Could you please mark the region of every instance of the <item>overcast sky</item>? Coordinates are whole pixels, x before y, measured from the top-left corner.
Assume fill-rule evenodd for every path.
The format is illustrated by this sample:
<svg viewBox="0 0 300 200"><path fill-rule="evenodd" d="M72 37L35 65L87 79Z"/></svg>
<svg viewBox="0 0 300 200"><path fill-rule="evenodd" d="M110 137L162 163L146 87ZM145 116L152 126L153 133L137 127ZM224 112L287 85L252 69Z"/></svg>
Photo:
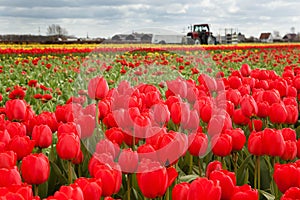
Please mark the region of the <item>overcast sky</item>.
<svg viewBox="0 0 300 200"><path fill-rule="evenodd" d="M300 0L189 0L185 1L173 0L142 0L138 1L128 0L0 0L0 34L40 34L45 35L47 31L47 27L52 24L57 24L66 29L70 35L74 35L78 37L86 37L88 32L89 37L110 37L117 33L132 32L132 31L143 32L149 28L153 30L157 28L171 29L179 33L186 32L189 24L200 23L209 23L214 35L220 34L224 35L224 28L231 28L246 35L246 37L252 36L259 37L261 32L268 32L279 31L281 36L291 31L291 27L295 27L295 33L300 32Z"/></svg>

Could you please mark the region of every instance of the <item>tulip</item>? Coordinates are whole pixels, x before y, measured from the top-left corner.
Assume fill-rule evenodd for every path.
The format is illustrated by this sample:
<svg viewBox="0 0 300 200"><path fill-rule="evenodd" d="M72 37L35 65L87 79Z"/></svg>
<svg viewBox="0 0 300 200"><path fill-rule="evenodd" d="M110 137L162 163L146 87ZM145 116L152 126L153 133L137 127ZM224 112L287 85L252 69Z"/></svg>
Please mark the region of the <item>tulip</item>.
<svg viewBox="0 0 300 200"><path fill-rule="evenodd" d="M274 169L273 177L275 182L277 185L279 190L283 193L292 187L298 187L300 186L299 182L300 172L300 168L296 167L295 164L275 164Z"/></svg>
<svg viewBox="0 0 300 200"><path fill-rule="evenodd" d="M214 182L216 181L209 180L206 178L196 178L190 185L189 191L188 193L187 200L193 200L197 199L206 200L220 200L221 198L221 187L219 186L219 182Z"/></svg>
<svg viewBox="0 0 300 200"><path fill-rule="evenodd" d="M285 123L288 114L285 106L283 103L275 103L270 106L270 109L269 114L270 120L273 124L274 123L278 124Z"/></svg>
<svg viewBox="0 0 300 200"><path fill-rule="evenodd" d="M80 140L78 136L73 133L64 133L62 134L61 134L56 145L56 150L59 157L65 160L72 160L77 158L77 157L80 153Z"/></svg>
<svg viewBox="0 0 300 200"><path fill-rule="evenodd" d="M205 175L208 179L210 175L213 171L217 171L222 169L222 164L221 162L216 160L217 161L213 161L208 164L206 169L206 173Z"/></svg>
<svg viewBox="0 0 300 200"><path fill-rule="evenodd" d="M7 187L13 185L20 185L21 183L21 177L16 166L14 167L9 169L5 168L0 168L0 177L1 175L0 183L0 187Z"/></svg>
<svg viewBox="0 0 300 200"><path fill-rule="evenodd" d="M23 123L15 122L8 122L6 125L6 129L10 135L11 139L12 138L16 135L22 136L26 136L26 127Z"/></svg>
<svg viewBox="0 0 300 200"><path fill-rule="evenodd" d="M53 197L48 197L49 200L55 199L59 200L64 199L69 199L84 200L84 195L80 187L76 184L72 184L68 186L61 186L59 190L54 193Z"/></svg>
<svg viewBox="0 0 300 200"><path fill-rule="evenodd" d="M93 170L95 175L94 177L98 179L101 179L104 184L102 186L102 196L109 196L118 192L120 189L122 181L122 175L120 167L117 163L113 166L108 165L104 164L97 164L92 168L94 168Z"/></svg>
<svg viewBox="0 0 300 200"><path fill-rule="evenodd" d="M209 176L209 179L215 181L216 183L218 180L221 188L221 200L230 200L232 195L233 195L234 189L236 185L236 178L234 173L226 170L214 170L216 171L212 171Z"/></svg>
<svg viewBox="0 0 300 200"><path fill-rule="evenodd" d="M232 150L232 137L226 134L223 134L219 135L221 136L217 135L212 138L212 151L214 155L218 156L222 156L222 157L230 155L230 154Z"/></svg>
<svg viewBox="0 0 300 200"><path fill-rule="evenodd" d="M17 155L17 159L20 160L24 157L30 154L34 148L35 142L36 141L30 140L31 139L27 136L20 136L16 135L16 136L12 138L10 142L7 146L7 149L10 150L14 151Z"/></svg>
<svg viewBox="0 0 300 200"><path fill-rule="evenodd" d="M132 151L132 149L130 148L128 149L123 149L119 156L118 162L122 170L122 172L127 173L134 173L136 170L138 166L138 153L136 151Z"/></svg>
<svg viewBox="0 0 300 200"><path fill-rule="evenodd" d="M248 140L248 148L249 152L253 155L260 156L264 154L263 147L263 143L262 139L263 135L262 132L252 132L249 137Z"/></svg>
<svg viewBox="0 0 300 200"><path fill-rule="evenodd" d="M241 109L243 114L247 117L255 116L257 114L258 110L257 104L256 103L253 97L249 95L244 95L246 96L243 96L240 103Z"/></svg>
<svg viewBox="0 0 300 200"><path fill-rule="evenodd" d="M121 145L123 143L124 139L124 134L125 134L122 130L122 129L118 127L115 127L108 129L105 131L105 135L107 139L114 143L118 143L116 144Z"/></svg>
<svg viewBox="0 0 300 200"><path fill-rule="evenodd" d="M48 125L38 125L34 127L32 133L32 140L36 141L35 142L35 146L37 146L41 148L45 148L49 147L52 143L52 132Z"/></svg>
<svg viewBox="0 0 300 200"><path fill-rule="evenodd" d="M143 195L148 198L154 198L163 196L168 186L168 176L166 168L161 166L158 162L145 159L141 161L141 162L138 169L139 173L137 175L137 182L140 189Z"/></svg>
<svg viewBox="0 0 300 200"><path fill-rule="evenodd" d="M185 182L181 183L178 183L180 184L175 185L172 191L172 200L187 200L189 190L190 186L190 184Z"/></svg>
<svg viewBox="0 0 300 200"><path fill-rule="evenodd" d="M77 179L76 179L74 183L78 185L81 189L84 197L84 199L94 200L98 200L101 198L102 192L102 183L101 179L90 178L86 178L82 177Z"/></svg>
<svg viewBox="0 0 300 200"><path fill-rule="evenodd" d="M6 151L4 152L0 152L0 170L1 168L5 168L9 169L14 167L15 165L16 167L17 161L17 156L15 152L11 151Z"/></svg>
<svg viewBox="0 0 300 200"><path fill-rule="evenodd" d="M24 101L25 100L15 99L11 99L13 100L8 100L5 105L5 112L8 119L8 120L12 121L14 120L19 121L23 121L25 117L26 111L26 105Z"/></svg>
<svg viewBox="0 0 300 200"><path fill-rule="evenodd" d="M298 187L291 187L287 190L286 191L281 198L281 200L296 200L300 199L300 188Z"/></svg>
<svg viewBox="0 0 300 200"><path fill-rule="evenodd" d="M92 136L95 128L96 126L95 118L90 115L81 115L75 119L75 123L80 127L81 138L84 139Z"/></svg>
<svg viewBox="0 0 300 200"><path fill-rule="evenodd" d="M188 151L189 151L191 155L196 156L202 156L206 153L208 145L208 140L207 135L206 135L203 133L193 133L188 136L189 142L189 146Z"/></svg>
<svg viewBox="0 0 300 200"><path fill-rule="evenodd" d="M236 186L234 189L233 195L232 196L230 200L257 200L258 198L258 191L253 189L248 185L244 185L242 186Z"/></svg>
<svg viewBox="0 0 300 200"><path fill-rule="evenodd" d="M251 74L251 70L250 66L246 63L242 64L242 65L240 69L240 71L243 77L246 77L250 75Z"/></svg>
<svg viewBox="0 0 300 200"><path fill-rule="evenodd" d="M44 154L40 153L41 154L31 154L27 156L22 159L21 169L21 173L24 180L26 182L30 184L34 184L38 185L43 183L47 181L49 177L50 173L50 166L48 158Z"/></svg>
<svg viewBox="0 0 300 200"><path fill-rule="evenodd" d="M106 81L103 77L95 77L90 80L88 86L88 94L91 99L101 100L102 99L108 94L109 89L108 85Z"/></svg>
<svg viewBox="0 0 300 200"><path fill-rule="evenodd" d="M243 130L241 128L237 128L238 129L229 130L231 129L226 130L224 133L230 135L232 139L232 150L237 151L241 150L243 147L246 141L246 137Z"/></svg>
<svg viewBox="0 0 300 200"><path fill-rule="evenodd" d="M286 160L292 160L296 158L297 154L297 146L296 141L295 141L287 140L289 141L284 141L285 145L285 149L283 154L281 155L281 159Z"/></svg>

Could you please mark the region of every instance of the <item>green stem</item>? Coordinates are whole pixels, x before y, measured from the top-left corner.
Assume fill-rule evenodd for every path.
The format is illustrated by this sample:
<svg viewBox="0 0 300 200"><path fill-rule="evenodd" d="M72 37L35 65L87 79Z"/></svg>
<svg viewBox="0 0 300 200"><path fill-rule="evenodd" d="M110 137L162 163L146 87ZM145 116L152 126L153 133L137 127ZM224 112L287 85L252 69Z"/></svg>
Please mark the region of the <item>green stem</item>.
<svg viewBox="0 0 300 200"><path fill-rule="evenodd" d="M167 188L165 200L169 200L170 198L170 188Z"/></svg>
<svg viewBox="0 0 300 200"><path fill-rule="evenodd" d="M189 154L189 174L192 174L193 166L193 155Z"/></svg>
<svg viewBox="0 0 300 200"><path fill-rule="evenodd" d="M259 190L260 188L260 158L258 155L256 159L257 165L257 186Z"/></svg>
<svg viewBox="0 0 300 200"><path fill-rule="evenodd" d="M38 185L36 184L34 184L34 195L37 196L38 196Z"/></svg>
<svg viewBox="0 0 300 200"><path fill-rule="evenodd" d="M198 164L199 172L199 176L202 177L202 159L200 158L198 158Z"/></svg>
<svg viewBox="0 0 300 200"><path fill-rule="evenodd" d="M256 156L256 160L255 171L255 180L254 185L255 189L258 189L259 191L260 187L260 156Z"/></svg>
<svg viewBox="0 0 300 200"><path fill-rule="evenodd" d="M238 157L238 153L237 152L233 152L233 156L234 170L235 174L237 174L237 165Z"/></svg>
<svg viewBox="0 0 300 200"><path fill-rule="evenodd" d="M69 172L68 176L68 180L69 184L72 184L73 180L72 166L72 162L70 161L68 161L68 174Z"/></svg>
<svg viewBox="0 0 300 200"><path fill-rule="evenodd" d="M131 194L131 190L130 177L131 177L130 174L127 174L127 200L130 200L131 199L130 192Z"/></svg>

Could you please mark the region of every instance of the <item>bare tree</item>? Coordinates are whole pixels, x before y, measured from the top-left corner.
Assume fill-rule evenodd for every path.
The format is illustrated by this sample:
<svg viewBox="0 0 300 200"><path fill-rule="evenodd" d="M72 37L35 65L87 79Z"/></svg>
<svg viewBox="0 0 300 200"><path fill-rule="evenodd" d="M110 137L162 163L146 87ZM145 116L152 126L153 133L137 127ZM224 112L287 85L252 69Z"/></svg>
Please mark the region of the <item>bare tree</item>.
<svg viewBox="0 0 300 200"><path fill-rule="evenodd" d="M66 29L61 27L62 26L55 24L51 24L53 25L48 26L47 31L47 35L55 35L64 36L68 34L67 30Z"/></svg>

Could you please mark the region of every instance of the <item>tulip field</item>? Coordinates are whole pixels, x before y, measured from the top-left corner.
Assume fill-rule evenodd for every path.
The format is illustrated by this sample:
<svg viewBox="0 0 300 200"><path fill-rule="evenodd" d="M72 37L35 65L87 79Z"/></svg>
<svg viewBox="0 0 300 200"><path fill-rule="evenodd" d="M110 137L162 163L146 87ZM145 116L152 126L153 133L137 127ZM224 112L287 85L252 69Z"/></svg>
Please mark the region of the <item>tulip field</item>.
<svg viewBox="0 0 300 200"><path fill-rule="evenodd" d="M88 44L66 45L16 45L0 44L0 200L41 200L111 200L115 199L132 200L198 200L256 200L260 199L273 200L287 200L300 199L300 138L299 104L300 92L300 43L282 43L278 44L250 44L202 46L194 45L98 45Z"/></svg>

